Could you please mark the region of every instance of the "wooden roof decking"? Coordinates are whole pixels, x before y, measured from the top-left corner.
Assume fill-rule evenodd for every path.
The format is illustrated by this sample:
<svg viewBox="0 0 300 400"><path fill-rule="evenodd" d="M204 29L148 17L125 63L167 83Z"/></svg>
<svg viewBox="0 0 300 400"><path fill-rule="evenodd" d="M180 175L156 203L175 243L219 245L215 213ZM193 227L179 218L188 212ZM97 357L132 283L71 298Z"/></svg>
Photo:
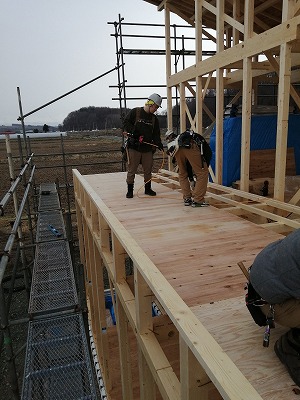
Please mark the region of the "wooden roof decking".
<svg viewBox="0 0 300 400"><path fill-rule="evenodd" d="M282 0L255 0L254 19L256 31L258 33L271 28L281 23L282 4ZM159 0L143 0L158 7L160 11L167 5L171 11L185 20L193 26L195 19L195 4L194 0L167 0L166 2L162 2ZM203 25L207 27L207 28L216 29L216 21L215 14L216 0L207 0L204 5L205 8L203 14ZM233 17L233 4L232 0L224 0L224 13L229 17ZM240 7L241 7L240 11L241 15L239 19L239 23L243 23L244 17L244 9L243 11L244 2L241 2Z"/></svg>
<svg viewBox="0 0 300 400"><path fill-rule="evenodd" d="M171 189L164 183L153 182L153 189L157 191L156 198L143 195L143 179L137 175L135 186L135 195L133 199L126 199L126 173L121 173L83 176L86 181L125 228L180 296L246 377L263 399L297 399L293 390L295 386L284 368L280 363L273 351L274 340L285 330L278 327L272 331L270 348L262 347L263 329L255 325L243 302L245 279L237 264L241 260L249 267L257 253L269 243L282 237L280 234L234 215L224 209L212 206L205 208L183 207L181 194L176 190ZM211 203L219 204L212 192ZM230 203L230 196L225 196ZM137 189L141 188L137 196ZM241 202L242 207L247 206Z"/></svg>

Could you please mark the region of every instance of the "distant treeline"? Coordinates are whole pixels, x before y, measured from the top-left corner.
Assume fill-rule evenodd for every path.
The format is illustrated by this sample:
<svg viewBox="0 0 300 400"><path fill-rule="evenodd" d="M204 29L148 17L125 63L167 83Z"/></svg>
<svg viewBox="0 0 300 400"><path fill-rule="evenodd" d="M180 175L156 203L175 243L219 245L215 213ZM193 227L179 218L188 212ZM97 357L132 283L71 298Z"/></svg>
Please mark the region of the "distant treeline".
<svg viewBox="0 0 300 400"><path fill-rule="evenodd" d="M59 126L60 131L104 130L110 130L116 128L122 128L122 118L124 118L124 112L121 118L121 113L119 108L101 107L90 106L88 107L84 107L70 113L64 120L62 126ZM268 84L259 84L257 100L259 105L277 105L277 86ZM204 100L206 106L213 116L216 111L215 93L215 89L209 89L206 93ZM173 119L173 128L179 128L180 122L179 103L174 105L172 109ZM236 95L237 91L229 89L224 90L224 109ZM196 102L194 96L186 99L187 105L191 115L194 118L196 110ZM160 126L162 129L167 127L167 120L166 111L161 111L158 115ZM205 111L203 111L203 127L207 127L211 124L211 120ZM241 96L235 105L241 104L242 100ZM187 120L187 128L190 126ZM176 99L173 99L174 103L176 103Z"/></svg>
<svg viewBox="0 0 300 400"><path fill-rule="evenodd" d="M98 107L90 106L88 107L84 107L70 113L64 120L62 126L59 127L61 131L76 131L108 130L122 128L124 115L121 116L120 108ZM161 129L167 128L167 116L165 110L157 114ZM179 106L176 104L173 108L173 122L174 128L179 126ZM194 117L196 108L195 99L187 99L187 103L191 114ZM205 102L211 111L214 112L215 106L215 97L211 98L207 98ZM204 126L209 125L211 121L204 112L203 117ZM130 112L129 108L126 112Z"/></svg>
<svg viewBox="0 0 300 400"><path fill-rule="evenodd" d="M120 116L120 111L118 108L100 107L88 106L90 107L84 107L72 112L64 119L62 127L62 131L71 131L94 130L99 130L116 128L120 128L122 124Z"/></svg>
<svg viewBox="0 0 300 400"><path fill-rule="evenodd" d="M125 115L121 115L120 108L98 107L90 106L88 107L84 107L76 111L71 112L64 120L62 125L60 128L61 131L81 131L86 130L90 131L95 130L108 130L122 128L123 124L122 121ZM166 113L158 114L161 128L166 127ZM127 112L131 111L128 108Z"/></svg>

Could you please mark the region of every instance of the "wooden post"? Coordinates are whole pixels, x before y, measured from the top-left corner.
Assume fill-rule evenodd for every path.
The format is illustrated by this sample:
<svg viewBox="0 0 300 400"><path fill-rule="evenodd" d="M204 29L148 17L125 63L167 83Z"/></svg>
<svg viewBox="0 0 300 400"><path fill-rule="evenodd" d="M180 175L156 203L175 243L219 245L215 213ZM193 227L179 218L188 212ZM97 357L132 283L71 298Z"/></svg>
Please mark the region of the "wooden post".
<svg viewBox="0 0 300 400"><path fill-rule="evenodd" d="M222 174L223 176L223 126L224 104L224 76L223 78L224 68L217 68L216 73L216 139L215 174L217 183L221 184L223 179ZM224 49L224 0L217 0L217 13L216 17L217 33L217 53L221 53Z"/></svg>
<svg viewBox="0 0 300 400"><path fill-rule="evenodd" d="M291 43L283 43L280 47L279 79L278 92L278 112L277 125L276 148L275 168L274 191L274 199L284 201L285 185L286 163L287 142L289 110L289 101L290 95L289 91L291 78ZM283 3L282 18L283 22L291 17L295 2L293 1L288 1Z"/></svg>
<svg viewBox="0 0 300 400"><path fill-rule="evenodd" d="M196 51L196 64L202 60L202 2L196 1L195 4L195 19ZM200 134L202 134L203 126L202 119L203 107L202 84L202 77L197 75L196 80L196 114L195 119L196 131Z"/></svg>
<svg viewBox="0 0 300 400"><path fill-rule="evenodd" d="M251 123L252 101L252 62L251 57L245 57L243 60L243 91L242 114L241 150L241 156L240 179L241 180L240 189L244 191L249 191L250 152L250 141ZM253 37L254 5L254 0L245 0L245 11L244 34L244 40Z"/></svg>

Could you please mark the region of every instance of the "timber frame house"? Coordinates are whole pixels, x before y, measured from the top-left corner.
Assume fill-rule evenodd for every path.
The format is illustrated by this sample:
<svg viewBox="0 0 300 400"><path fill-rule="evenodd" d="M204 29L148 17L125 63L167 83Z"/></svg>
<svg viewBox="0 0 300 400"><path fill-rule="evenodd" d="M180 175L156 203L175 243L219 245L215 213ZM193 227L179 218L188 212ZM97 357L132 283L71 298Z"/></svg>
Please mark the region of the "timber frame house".
<svg viewBox="0 0 300 400"><path fill-rule="evenodd" d="M180 97L180 127L182 131L186 129L186 121L188 117L193 130L202 130L202 109L208 112L203 102L208 88L214 88L216 92L216 115L211 117L216 123L216 165L213 181L222 185L224 94L224 89L229 88L239 90L232 103L242 96L242 131L241 158L241 173L240 190L249 191L251 109L255 105L257 84L261 81L278 83L277 134L274 182L274 199L284 201L287 148L288 121L290 97L300 109L300 97L293 85L300 82L300 69L299 46L300 2L296 0L191 0L146 0L147 2L157 6L158 11L165 11L165 33L168 110L168 127L172 130L172 89L177 87ZM195 64L175 74L171 73L170 20L171 13L175 13L187 22L195 27L196 51ZM203 36L215 42L216 54L210 57L202 57ZM184 101L186 90L196 97L196 114L193 120ZM211 30L215 31L215 35L210 34ZM194 90L192 83L197 86Z"/></svg>
<svg viewBox="0 0 300 400"><path fill-rule="evenodd" d="M202 130L202 111L209 112L203 101L209 88L216 89L216 115L209 114L216 127L216 166L206 194L210 207L201 208L183 207L177 173L161 169L152 180L157 197L139 195L139 191L145 187L142 175L136 174L134 199L125 197L126 172L84 175L73 169L73 177L81 265L83 265L90 326L108 400L287 400L297 400L299 390L273 351L274 342L285 332L283 327L272 328L271 347L262 348L263 331L253 321L245 305L245 277L238 266L250 267L256 255L267 245L300 227L300 190L295 193L289 203L284 202L287 152L287 141L290 97L300 109L300 98L293 84L299 84L300 0L214 0L210 1L176 0L146 0L165 13L165 31L168 129L172 129L172 97L174 90L178 90L180 97L180 129L185 131L187 120L195 130ZM277 130L273 199L249 193L251 115L256 102L257 85L262 81L278 83ZM241 167L240 190L222 185L223 147L224 91L227 87L238 91L232 103L242 98ZM196 34L196 63L174 74L171 67L171 40L170 29L171 13L175 13L194 26ZM116 324L108 324L103 275L108 277L110 294L116 317ZM202 56L203 34L215 42L216 54L206 58ZM196 98L196 115L192 117L187 106L186 93ZM153 312L153 304L159 312Z"/></svg>

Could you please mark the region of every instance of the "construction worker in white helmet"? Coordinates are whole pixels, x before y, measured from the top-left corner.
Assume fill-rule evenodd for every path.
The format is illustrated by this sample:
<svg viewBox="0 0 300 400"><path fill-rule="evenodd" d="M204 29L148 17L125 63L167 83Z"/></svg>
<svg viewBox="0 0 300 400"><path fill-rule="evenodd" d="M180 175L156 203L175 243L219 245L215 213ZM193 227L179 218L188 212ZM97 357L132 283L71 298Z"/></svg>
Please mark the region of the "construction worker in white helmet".
<svg viewBox="0 0 300 400"><path fill-rule="evenodd" d="M127 184L127 191L126 198L133 198L134 180L139 164L142 165L144 176L145 194L151 196L155 196L156 192L152 190L151 185L153 162L153 155L157 148L163 152L163 145L161 141L159 122L157 116L154 114L161 105L162 103L162 97L158 94L154 93L149 96L144 106L135 108L130 111L125 118L124 122L123 133L127 138Z"/></svg>
<svg viewBox="0 0 300 400"><path fill-rule="evenodd" d="M171 130L167 131L166 135L167 147L168 148L167 153L171 158L175 157L178 167L178 175L184 203L185 206L200 207L206 207L210 205L205 201L204 196L205 196L208 182L208 167L211 156L211 150L203 137L199 134L189 129L186 130L186 131L178 135ZM192 187L188 176L191 175L191 169L196 178L195 186ZM207 150L209 154L205 154L204 149L204 145Z"/></svg>

